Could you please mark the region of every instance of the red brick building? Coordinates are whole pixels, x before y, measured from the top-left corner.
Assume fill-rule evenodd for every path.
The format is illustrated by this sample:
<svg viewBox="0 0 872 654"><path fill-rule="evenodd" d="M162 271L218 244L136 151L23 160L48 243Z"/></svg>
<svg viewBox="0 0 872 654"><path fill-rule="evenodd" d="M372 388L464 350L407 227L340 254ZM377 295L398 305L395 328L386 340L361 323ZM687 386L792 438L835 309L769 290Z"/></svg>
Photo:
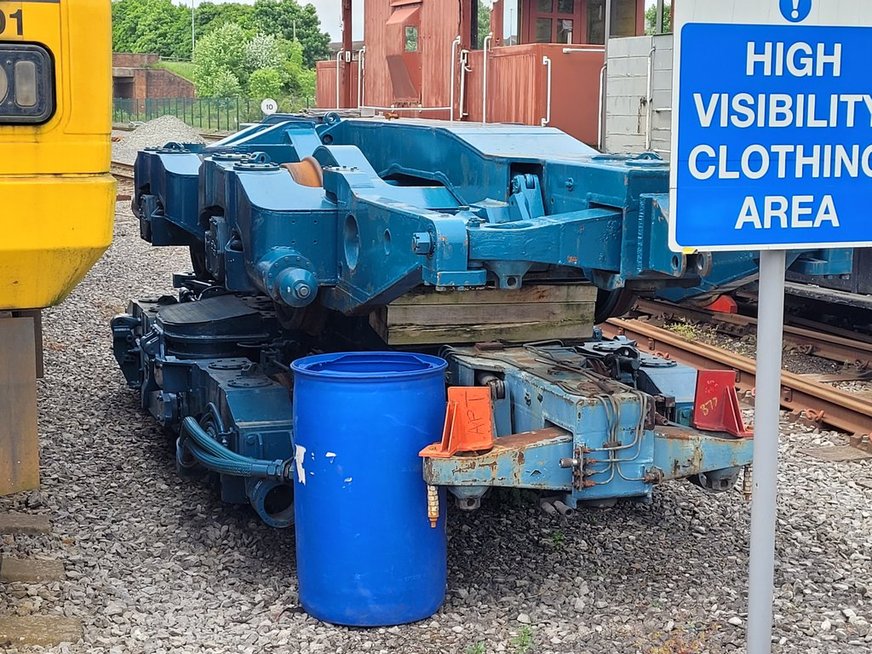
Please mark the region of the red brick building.
<svg viewBox="0 0 872 654"><path fill-rule="evenodd" d="M188 80L167 70L155 67L160 60L160 56L153 54L123 53L113 53L113 98L127 99L141 101L158 98L193 98L195 94L194 85Z"/></svg>

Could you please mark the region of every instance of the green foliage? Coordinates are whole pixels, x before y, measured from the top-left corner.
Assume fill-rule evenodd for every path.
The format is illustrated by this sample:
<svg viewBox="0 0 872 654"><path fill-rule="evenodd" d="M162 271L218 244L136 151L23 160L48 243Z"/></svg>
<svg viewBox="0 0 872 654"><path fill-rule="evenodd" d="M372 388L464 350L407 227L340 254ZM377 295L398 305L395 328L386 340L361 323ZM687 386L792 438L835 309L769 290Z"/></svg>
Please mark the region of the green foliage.
<svg viewBox="0 0 872 654"><path fill-rule="evenodd" d="M253 8L252 27L259 32L283 37L287 41L298 40L302 47L303 57L306 67L313 67L315 62L328 56L330 39L328 34L322 31L315 7L311 4L301 5L295 0L256 0Z"/></svg>
<svg viewBox="0 0 872 654"><path fill-rule="evenodd" d="M194 80L198 95L205 97L228 97L239 94L248 81L248 72L245 67L246 47L246 34L238 24L228 23L206 35L197 42L194 53Z"/></svg>
<svg viewBox="0 0 872 654"><path fill-rule="evenodd" d="M156 64L156 68L162 68L191 81L194 79L194 65L192 62L184 61L161 61Z"/></svg>
<svg viewBox="0 0 872 654"><path fill-rule="evenodd" d="M252 20L253 12L253 6L234 2L219 3L203 2L196 6L195 16L196 32L198 37L202 36L229 23L235 23L242 27L247 33L253 32Z"/></svg>
<svg viewBox="0 0 872 654"><path fill-rule="evenodd" d="M528 654L532 651L533 645L533 628L525 624L519 631L519 633L511 640L511 644L514 650L515 654Z"/></svg>
<svg viewBox="0 0 872 654"><path fill-rule="evenodd" d="M701 330L697 325L687 322L677 322L667 326L667 329L677 334L686 340L693 341L699 340L701 334Z"/></svg>
<svg viewBox="0 0 872 654"><path fill-rule="evenodd" d="M250 97L261 100L265 98L276 98L282 93L283 83L283 76L281 72L274 68L259 68L250 74L248 89L248 93Z"/></svg>
<svg viewBox="0 0 872 654"><path fill-rule="evenodd" d="M405 26L405 44L404 48L406 52L417 52L419 48L419 37L418 28L415 26Z"/></svg>
<svg viewBox="0 0 872 654"><path fill-rule="evenodd" d="M118 0L112 3L113 29L113 49L120 52L155 53L165 57L182 58L191 58L191 46L190 9L173 4L172 0Z"/></svg>
<svg viewBox="0 0 872 654"><path fill-rule="evenodd" d="M476 45L479 49L483 48L484 40L489 32L491 32L491 6L492 2L487 2L484 0L479 0L477 14L477 39L478 43Z"/></svg>
<svg viewBox="0 0 872 654"><path fill-rule="evenodd" d="M476 643L468 646L465 651L465 654L486 654L486 649L485 644L481 642Z"/></svg>
<svg viewBox="0 0 872 654"><path fill-rule="evenodd" d="M306 66L304 58L304 50L301 43L283 40L279 40L278 44L281 52L282 70L284 77L284 87L287 92L298 95L314 96L315 92L316 80L315 70Z"/></svg>
<svg viewBox="0 0 872 654"><path fill-rule="evenodd" d="M236 88L246 91L248 97L278 97L282 95L314 95L315 83L315 73L304 65L303 46L297 42L290 42L277 36L258 33L249 38L242 27L235 23L227 23L204 36L196 45L194 57L194 79L198 94L203 97L226 97L221 94L233 88L231 76L236 79Z"/></svg>
<svg viewBox="0 0 872 654"><path fill-rule="evenodd" d="M656 29L657 9L656 5L648 7L645 14L645 30L646 34L650 35L655 33ZM670 7L671 9L671 3L667 2L664 4L663 27L663 33L668 33L672 32Z"/></svg>
<svg viewBox="0 0 872 654"><path fill-rule="evenodd" d="M274 35L258 33L251 40L246 43L245 50L245 66L252 71L262 68L272 68L277 69L282 66L285 57L284 46L281 39L276 38Z"/></svg>
<svg viewBox="0 0 872 654"><path fill-rule="evenodd" d="M164 57L194 60L191 64L180 62L161 62L160 66L194 81L199 95L203 97L221 97L241 93L250 96L315 95L314 61L328 57L329 36L322 31L315 8L309 3L302 7L298 0L256 0L254 4L203 2L197 6L194 16L197 39L193 57L191 51L191 11L189 7L174 4L173 0L113 0L113 48L120 52L156 53Z"/></svg>
<svg viewBox="0 0 872 654"><path fill-rule="evenodd" d="M242 86L237 76L232 72L225 68L218 68L206 83L201 82L197 84L198 93L201 97L228 98L236 97L242 93Z"/></svg>

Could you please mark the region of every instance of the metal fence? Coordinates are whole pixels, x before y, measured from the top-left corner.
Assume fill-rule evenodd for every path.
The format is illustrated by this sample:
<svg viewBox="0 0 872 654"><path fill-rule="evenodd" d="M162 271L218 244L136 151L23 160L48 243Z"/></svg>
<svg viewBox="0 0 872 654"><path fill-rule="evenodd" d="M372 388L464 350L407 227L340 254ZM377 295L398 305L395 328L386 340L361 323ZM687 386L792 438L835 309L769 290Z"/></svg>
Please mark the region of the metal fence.
<svg viewBox="0 0 872 654"><path fill-rule="evenodd" d="M114 98L113 103L113 122L119 123L148 121L161 116L172 115L201 130L230 131L238 130L241 123L260 121L263 117L260 107L260 100L241 97L229 98L153 98L141 100L122 98ZM278 99L279 112L294 112L309 108L314 103L312 98L295 98L291 97Z"/></svg>

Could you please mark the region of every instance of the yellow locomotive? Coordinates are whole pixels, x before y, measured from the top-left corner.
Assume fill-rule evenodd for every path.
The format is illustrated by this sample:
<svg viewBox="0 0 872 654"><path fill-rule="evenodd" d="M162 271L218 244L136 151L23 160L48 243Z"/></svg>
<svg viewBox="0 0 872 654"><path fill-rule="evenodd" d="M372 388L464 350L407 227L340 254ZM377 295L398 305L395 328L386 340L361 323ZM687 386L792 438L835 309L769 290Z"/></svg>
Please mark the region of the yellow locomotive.
<svg viewBox="0 0 872 654"><path fill-rule="evenodd" d="M111 98L111 9L109 0L25 0L13 2L0 0L0 310L32 309L54 305L67 296L111 242L115 187L110 171Z"/></svg>
<svg viewBox="0 0 872 654"><path fill-rule="evenodd" d="M0 495L35 488L39 482L36 393L40 349L38 309L63 301L111 243L116 186L110 171L111 123L111 4L109 0L0 0Z"/></svg>

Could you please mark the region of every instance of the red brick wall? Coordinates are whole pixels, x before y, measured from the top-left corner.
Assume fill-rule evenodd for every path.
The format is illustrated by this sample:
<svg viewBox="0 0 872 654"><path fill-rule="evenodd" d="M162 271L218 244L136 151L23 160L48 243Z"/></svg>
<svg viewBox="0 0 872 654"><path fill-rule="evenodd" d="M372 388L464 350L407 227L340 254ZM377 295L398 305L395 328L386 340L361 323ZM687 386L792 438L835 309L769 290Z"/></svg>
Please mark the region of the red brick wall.
<svg viewBox="0 0 872 654"><path fill-rule="evenodd" d="M190 81L169 71L152 67L160 61L160 56L153 54L125 53L113 53L113 69L119 80L123 79L132 80L132 99L139 100L155 98L191 98L195 96L194 86Z"/></svg>
<svg viewBox="0 0 872 654"><path fill-rule="evenodd" d="M171 72L158 69L144 69L147 78L146 85L146 97L153 98L190 98L194 97L194 87L191 82Z"/></svg>
<svg viewBox="0 0 872 654"><path fill-rule="evenodd" d="M113 52L112 63L113 67L123 67L134 68L152 66L160 60L159 55L155 54L129 53L125 53Z"/></svg>

